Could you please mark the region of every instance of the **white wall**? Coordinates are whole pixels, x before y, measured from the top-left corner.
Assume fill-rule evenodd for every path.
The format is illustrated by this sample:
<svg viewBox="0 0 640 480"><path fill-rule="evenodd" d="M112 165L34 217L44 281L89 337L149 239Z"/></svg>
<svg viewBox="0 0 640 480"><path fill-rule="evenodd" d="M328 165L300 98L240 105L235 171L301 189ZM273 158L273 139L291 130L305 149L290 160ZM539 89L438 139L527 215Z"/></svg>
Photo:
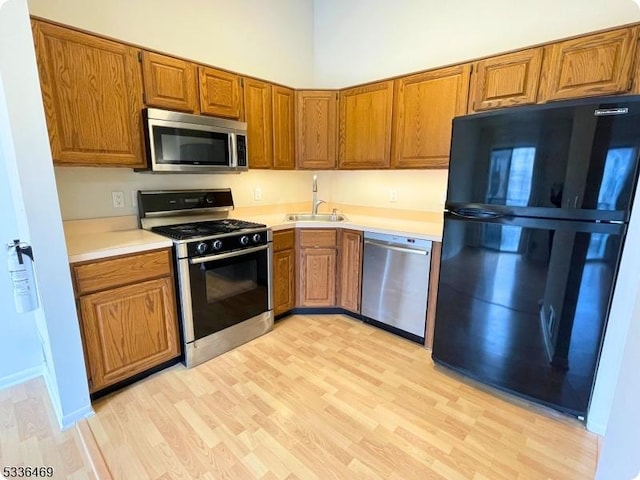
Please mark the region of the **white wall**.
<svg viewBox="0 0 640 480"><path fill-rule="evenodd" d="M636 477L640 472L640 410L637 405L640 397L640 375L638 375L638 365L640 365L640 321L640 296L636 296L636 303L630 306L632 311L631 315L635 320L631 325L626 340L626 347L620 350L623 355L623 365L620 371L620 380L617 384L606 435L598 464L596 479L601 480L617 479L624 480L629 480Z"/></svg>
<svg viewBox="0 0 640 480"><path fill-rule="evenodd" d="M0 356L0 389L42 374L44 366L42 352L38 340L35 316L33 313L16 314L9 277L6 268L6 260L3 256L0 277L0 308L2 313L0 317ZM0 244L4 245L15 239L28 239L29 235L25 228L21 229L16 218L16 212L23 216L22 194L16 181L15 169L9 169L5 158L11 158L10 162L15 163L12 140L9 134L9 125L2 78L0 75L0 206ZM7 251L2 247L3 254Z"/></svg>
<svg viewBox="0 0 640 480"><path fill-rule="evenodd" d="M149 48L295 87L310 86L313 80L313 0L139 0L134 1L126 0L28 0L29 10L31 14Z"/></svg>
<svg viewBox="0 0 640 480"><path fill-rule="evenodd" d="M26 0L7 0L0 4L0 31L2 35L0 46L0 74L2 78L8 125L2 125L3 145L7 139L13 144L13 155L4 158L6 165L15 173L9 178L12 188L21 190L23 210L17 215L18 222L27 223L20 233L28 232L26 240L33 246L35 259L34 265L40 294L41 307L36 313L36 324L45 355L45 377L57 416L62 426L68 426L78 419L92 412L89 397L77 315L68 264L66 248L45 121Z"/></svg>
<svg viewBox="0 0 640 480"><path fill-rule="evenodd" d="M350 205L428 211L442 211L442 196L446 190L447 170L367 171L350 172L344 171L274 171L254 170L237 174L197 175L134 174L130 169L78 167L55 167L56 179L63 220L138 214L134 196L137 190L196 188L220 188L231 187L236 207L259 207L265 205L277 205L311 201L312 174L318 173L319 197L325 201ZM125 208L112 207L112 191L123 191L125 195ZM257 187L262 191L262 198L259 202L254 199L254 191ZM397 202L390 202L390 190L397 191Z"/></svg>
<svg viewBox="0 0 640 480"><path fill-rule="evenodd" d="M532 0L528 1L490 0L479 2L464 0L347 0L319 0L314 3L314 29L315 41L314 72L315 85L327 88L338 88L494 54L535 44L632 22L640 20L640 12L632 0Z"/></svg>
<svg viewBox="0 0 640 480"><path fill-rule="evenodd" d="M318 178L320 198L337 203L349 205L437 212L442 212L444 204L443 200L447 185L447 170L404 170L382 171L345 171L321 172ZM397 201L391 201L391 191L395 191L397 195ZM323 190L328 184L330 188L327 199ZM344 213L349 213L347 208Z"/></svg>

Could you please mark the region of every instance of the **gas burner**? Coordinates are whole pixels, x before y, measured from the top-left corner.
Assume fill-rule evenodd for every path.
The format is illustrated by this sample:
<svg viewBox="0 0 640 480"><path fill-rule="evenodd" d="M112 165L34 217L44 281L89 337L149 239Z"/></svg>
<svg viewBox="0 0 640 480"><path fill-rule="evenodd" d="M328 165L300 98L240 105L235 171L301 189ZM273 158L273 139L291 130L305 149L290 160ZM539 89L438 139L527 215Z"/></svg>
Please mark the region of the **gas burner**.
<svg viewBox="0 0 640 480"><path fill-rule="evenodd" d="M219 234L223 234L237 232L243 231L241 230L267 228L264 224L256 223L233 219L223 219L221 220L213 220L197 222L157 226L151 228L152 231L169 237L176 240L180 240L195 239L201 237L207 237Z"/></svg>

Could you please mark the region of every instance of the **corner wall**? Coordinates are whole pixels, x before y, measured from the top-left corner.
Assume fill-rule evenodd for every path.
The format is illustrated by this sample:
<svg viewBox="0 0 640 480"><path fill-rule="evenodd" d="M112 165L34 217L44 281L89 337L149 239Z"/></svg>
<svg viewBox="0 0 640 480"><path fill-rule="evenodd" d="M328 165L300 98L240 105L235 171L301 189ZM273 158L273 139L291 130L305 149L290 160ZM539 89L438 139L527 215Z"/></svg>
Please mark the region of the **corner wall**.
<svg viewBox="0 0 640 480"><path fill-rule="evenodd" d="M3 125L2 134L12 142L14 154L4 160L14 173L10 180L12 187L20 190L22 197L22 207L16 217L22 226L20 233L28 232L28 238L23 238L33 246L35 260L34 265L40 296L41 308L36 311L36 321L39 338L32 339L42 344L45 358L45 378L60 425L64 428L92 412L90 402L78 320L68 264L66 248L45 121L26 0L6 0L0 4L0 30L2 37L0 48L0 75L3 81L8 126Z"/></svg>

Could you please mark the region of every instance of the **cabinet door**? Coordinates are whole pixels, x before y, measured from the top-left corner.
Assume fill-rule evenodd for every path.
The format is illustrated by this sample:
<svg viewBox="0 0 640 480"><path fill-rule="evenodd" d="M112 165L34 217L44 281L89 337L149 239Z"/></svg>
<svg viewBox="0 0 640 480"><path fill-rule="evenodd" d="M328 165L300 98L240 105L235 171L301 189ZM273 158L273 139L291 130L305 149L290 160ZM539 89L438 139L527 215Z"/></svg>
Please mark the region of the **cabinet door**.
<svg viewBox="0 0 640 480"><path fill-rule="evenodd" d="M273 164L272 107L272 88L271 84L250 78L244 78L244 87L245 117L247 124L249 168L271 168Z"/></svg>
<svg viewBox="0 0 640 480"><path fill-rule="evenodd" d="M198 109L195 67L192 63L175 58L142 50L141 54L145 99L145 103L149 106L164 108L194 113Z"/></svg>
<svg viewBox="0 0 640 480"><path fill-rule="evenodd" d="M339 268L339 296L338 306L347 310L358 313L360 312L361 294L362 256L362 232L349 230L342 230L341 233L339 252L340 263Z"/></svg>
<svg viewBox="0 0 640 480"><path fill-rule="evenodd" d="M201 113L210 115L236 119L240 119L242 112L242 100L240 84L240 77L234 74L208 67L199 66L198 71L200 92L200 109Z"/></svg>
<svg viewBox="0 0 640 480"><path fill-rule="evenodd" d="M339 167L345 169L386 168L390 166L391 129L393 92L393 81L387 81L360 87L353 88L340 91L339 98Z"/></svg>
<svg viewBox="0 0 640 480"><path fill-rule="evenodd" d="M294 143L294 90L276 85L272 86L273 126L273 167L277 169L295 169Z"/></svg>
<svg viewBox="0 0 640 480"><path fill-rule="evenodd" d="M274 287L274 314L277 315L289 311L295 307L295 250L285 250L273 253Z"/></svg>
<svg viewBox="0 0 640 480"><path fill-rule="evenodd" d="M637 43L640 27L634 27L581 37L545 47L542 82L540 86L540 101L545 101L622 93L630 90L633 76L631 67Z"/></svg>
<svg viewBox="0 0 640 480"><path fill-rule="evenodd" d="M94 165L136 167L144 166L141 119L142 99L142 85L137 50L128 46L39 21L33 21L32 25L45 112L54 163L62 165Z"/></svg>
<svg viewBox="0 0 640 480"><path fill-rule="evenodd" d="M478 62L473 75L470 93L471 94L469 112L536 103L543 55L543 48L536 48L489 58Z"/></svg>
<svg viewBox="0 0 640 480"><path fill-rule="evenodd" d="M296 167L302 169L333 169L336 165L337 115L337 91L296 91Z"/></svg>
<svg viewBox="0 0 640 480"><path fill-rule="evenodd" d="M470 71L470 65L461 65L400 78L395 81L394 118L394 134L392 156L393 167L406 168L444 168L448 167L453 117L466 113Z"/></svg>
<svg viewBox="0 0 640 480"><path fill-rule="evenodd" d="M302 307L316 307L335 306L335 300L336 260L337 254L335 248L305 248L300 250L300 259L299 266L300 270L299 283L299 299L298 304Z"/></svg>
<svg viewBox="0 0 640 480"><path fill-rule="evenodd" d="M90 388L92 392L123 380L178 356L179 350L175 300L172 281L169 276L152 280L80 297L80 305L82 328L86 343L85 347L90 375Z"/></svg>

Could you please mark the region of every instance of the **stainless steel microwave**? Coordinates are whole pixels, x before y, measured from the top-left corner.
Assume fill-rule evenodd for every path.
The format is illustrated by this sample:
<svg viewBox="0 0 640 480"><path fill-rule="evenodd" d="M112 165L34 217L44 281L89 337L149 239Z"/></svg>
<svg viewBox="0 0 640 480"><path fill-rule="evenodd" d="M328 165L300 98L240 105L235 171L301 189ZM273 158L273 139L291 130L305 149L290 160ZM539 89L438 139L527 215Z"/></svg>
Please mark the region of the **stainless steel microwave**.
<svg viewBox="0 0 640 480"><path fill-rule="evenodd" d="M247 147L247 123L221 118L189 114L146 107L143 112L148 168L136 171L200 173L234 172L248 170Z"/></svg>

